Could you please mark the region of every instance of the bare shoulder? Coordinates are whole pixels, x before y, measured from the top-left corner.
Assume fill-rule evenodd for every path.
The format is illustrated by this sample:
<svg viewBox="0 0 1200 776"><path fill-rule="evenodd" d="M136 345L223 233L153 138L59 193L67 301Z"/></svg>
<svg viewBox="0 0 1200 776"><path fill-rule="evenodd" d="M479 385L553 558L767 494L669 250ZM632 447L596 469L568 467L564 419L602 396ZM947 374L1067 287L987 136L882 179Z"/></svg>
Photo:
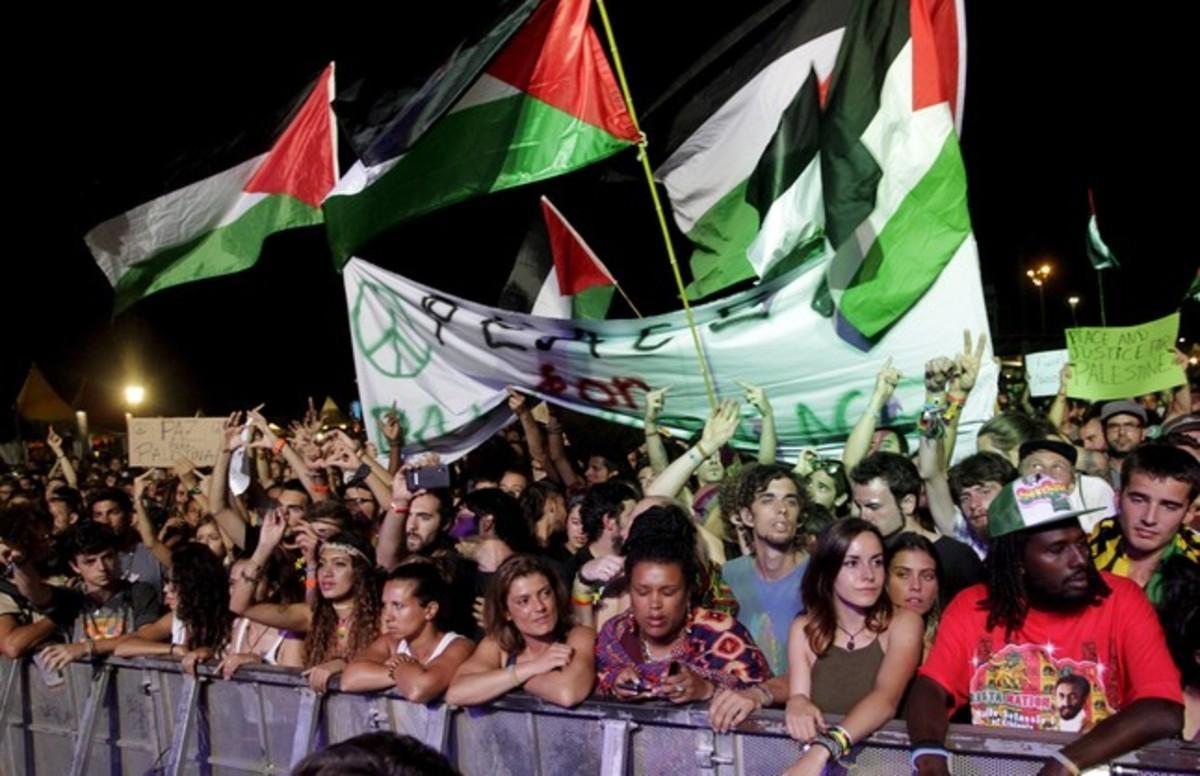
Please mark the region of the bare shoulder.
<svg viewBox="0 0 1200 776"><path fill-rule="evenodd" d="M596 632L593 628L582 625L574 625L568 633L566 639L567 643L572 645L587 644L589 645L594 643L596 636Z"/></svg>
<svg viewBox="0 0 1200 776"><path fill-rule="evenodd" d="M924 620L920 615L906 608L895 607L889 626L880 636L881 647L885 649L892 644L902 644L919 643L923 640L924 628Z"/></svg>

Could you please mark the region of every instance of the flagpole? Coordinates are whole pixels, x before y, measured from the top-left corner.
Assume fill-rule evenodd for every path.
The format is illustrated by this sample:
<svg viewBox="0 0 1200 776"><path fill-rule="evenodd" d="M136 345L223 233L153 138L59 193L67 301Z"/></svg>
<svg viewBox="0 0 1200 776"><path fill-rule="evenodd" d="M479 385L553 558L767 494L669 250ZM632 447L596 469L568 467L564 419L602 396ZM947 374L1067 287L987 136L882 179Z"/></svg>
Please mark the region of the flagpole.
<svg viewBox="0 0 1200 776"><path fill-rule="evenodd" d="M636 317L640 319L644 317L622 287L619 282L618 283L614 277L614 285L617 290L636 316Z"/></svg>
<svg viewBox="0 0 1200 776"><path fill-rule="evenodd" d="M1107 326L1106 312L1104 295L1102 270L1096 269L1098 286L1101 320L1101 326Z"/></svg>
<svg viewBox="0 0 1200 776"><path fill-rule="evenodd" d="M596 0L625 103L632 122L639 135L638 145L638 155L644 171L666 248L669 261L683 306L701 370L710 407L716 409L717 399L712 376L707 363L692 309L688 300L681 273L671 240L668 226L655 183L647 152L647 139L638 122L617 46L605 5L604 0Z"/></svg>

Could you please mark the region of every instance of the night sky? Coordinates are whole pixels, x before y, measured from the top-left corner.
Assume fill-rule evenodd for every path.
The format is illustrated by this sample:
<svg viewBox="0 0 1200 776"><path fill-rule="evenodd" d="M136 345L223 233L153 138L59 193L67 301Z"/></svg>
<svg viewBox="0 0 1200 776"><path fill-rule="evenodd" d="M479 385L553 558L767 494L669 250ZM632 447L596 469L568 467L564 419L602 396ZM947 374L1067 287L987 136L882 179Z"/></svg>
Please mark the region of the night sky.
<svg viewBox="0 0 1200 776"><path fill-rule="evenodd" d="M286 30L269 21L82 18L10 65L10 239L0 395L10 408L30 363L35 361L69 402L81 388L94 424L119 419L119 387L136 378L149 389L144 414L221 414L265 400L271 416L297 415L306 396L333 395L344 407L355 394L344 294L318 228L274 235L252 271L158 293L113 320L109 286L83 245L82 236L93 225L190 180L187 171L218 160L238 132L265 132L330 58L339 61L339 76L370 71L420 72L436 65L478 3L440 3L416 16L366 17L356 14L293 21ZM1174 310L1197 268L1194 198L1171 193L1187 179L1193 123L1184 119L1196 87L1183 83L1183 54L1170 38L1187 26L1080 3L1078 16L1049 17L1039 4L968 2L968 81L962 144L991 324L999 354L1061 346L1061 328L1071 323L1066 297L1080 295L1079 324L1099 325L1098 285L1084 253L1088 185L1094 189L1104 235L1124 266L1105 277L1109 324L1138 323ZM557 180L450 208L392 232L361 252L370 261L456 294L492 303L543 193L549 195L610 267L644 313L673 309L673 284L639 167L631 150L610 161ZM612 2L610 11L637 106L646 108L692 61L759 3ZM1055 265L1046 293L1049 336L1040 337L1037 296L1023 272L1045 260ZM654 155L655 130L668 117L651 115L644 122ZM1185 333L1196 329L1196 304L1185 306ZM0 424L0 439L12 436L10 412ZM681 260L689 252L677 234Z"/></svg>

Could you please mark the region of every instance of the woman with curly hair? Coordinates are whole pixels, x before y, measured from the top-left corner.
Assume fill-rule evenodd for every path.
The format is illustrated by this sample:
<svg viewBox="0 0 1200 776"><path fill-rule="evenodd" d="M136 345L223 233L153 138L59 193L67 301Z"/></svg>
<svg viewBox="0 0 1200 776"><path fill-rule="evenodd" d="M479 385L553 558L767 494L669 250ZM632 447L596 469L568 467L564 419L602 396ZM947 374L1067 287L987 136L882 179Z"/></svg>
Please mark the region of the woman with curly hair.
<svg viewBox="0 0 1200 776"><path fill-rule="evenodd" d="M484 607L485 636L468 660L460 666L446 693L446 702L458 706L483 704L522 687L528 692L556 705L567 707L575 706L587 698L594 683L594 631L588 627L571 625L566 588L547 559L529 555L514 555L503 562L490 581Z"/></svg>
<svg viewBox="0 0 1200 776"><path fill-rule="evenodd" d="M229 594L223 565L205 546L195 543L185 543L172 551L172 565L164 585L164 601L171 611L134 632L116 648L115 654L121 657L160 655L181 656L184 670L192 674L198 662L221 656L229 642L233 618L229 608Z"/></svg>
<svg viewBox="0 0 1200 776"><path fill-rule="evenodd" d="M311 605L304 603L278 604L267 603L251 605L251 585L243 585L236 592L229 605L233 612L254 621L293 633L304 633L305 675L314 691L325 692L331 677L341 672L352 657L367 647L378 635L381 607L378 587L375 579L373 551L369 544L355 534L343 532L329 537L319 545L317 572L306 585L315 584L318 594ZM258 544L248 566L251 578L255 581L282 540L287 527L284 513L277 509L270 513L264 523Z"/></svg>
<svg viewBox="0 0 1200 776"><path fill-rule="evenodd" d="M919 615L905 607L894 607L886 592L887 574L884 559L884 544L878 529L864 519L852 518L835 522L820 536L801 587L808 612L794 620L789 634L788 653L789 696L785 719L791 737L812 744L787 774L820 774L830 760L837 761L857 742L861 741L894 717L901 698L921 659L924 626ZM824 722L823 713L844 714L840 725L830 726Z"/></svg>
<svg viewBox="0 0 1200 776"><path fill-rule="evenodd" d="M619 700L632 702L656 698L679 704L712 699L725 692L744 694L751 708L769 703L775 695L767 688L753 689L772 678L768 662L747 629L732 616L699 605L706 586L704 570L696 553L696 529L688 515L678 508L654 506L642 513L631 527L624 548L624 566L630 597L630 608L605 622L597 639L598 691ZM731 702L723 698L713 706L710 722L720 729L727 729L724 710Z"/></svg>

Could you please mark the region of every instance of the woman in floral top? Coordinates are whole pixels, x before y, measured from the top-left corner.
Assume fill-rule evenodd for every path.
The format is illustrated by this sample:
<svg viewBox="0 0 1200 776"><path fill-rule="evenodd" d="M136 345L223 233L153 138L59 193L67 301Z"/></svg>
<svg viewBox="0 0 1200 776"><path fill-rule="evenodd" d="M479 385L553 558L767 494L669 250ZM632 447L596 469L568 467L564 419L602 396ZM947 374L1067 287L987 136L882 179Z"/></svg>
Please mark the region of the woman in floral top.
<svg viewBox="0 0 1200 776"><path fill-rule="evenodd" d="M626 701L663 697L675 703L709 700L722 689L741 691L760 699L759 706L770 702L768 690L756 687L772 676L767 661L747 630L730 615L701 608L694 603L701 593L695 547L695 528L685 514L671 507L653 507L641 515L630 531L625 547L625 571L631 595L631 607L605 624L597 639L596 658L599 692Z"/></svg>

